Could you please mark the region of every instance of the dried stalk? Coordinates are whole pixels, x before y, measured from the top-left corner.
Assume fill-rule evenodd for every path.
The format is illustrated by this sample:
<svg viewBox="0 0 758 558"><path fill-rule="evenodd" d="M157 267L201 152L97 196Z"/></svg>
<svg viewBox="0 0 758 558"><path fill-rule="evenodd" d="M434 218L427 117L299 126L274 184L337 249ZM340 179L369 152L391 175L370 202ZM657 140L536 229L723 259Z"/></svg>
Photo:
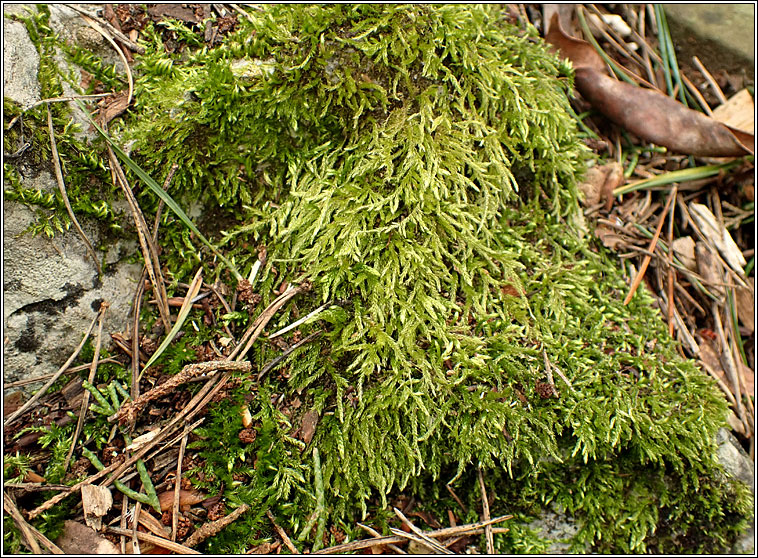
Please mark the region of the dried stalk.
<svg viewBox="0 0 758 558"><path fill-rule="evenodd" d="M366 531L370 534L375 537L383 537L380 533L374 529L368 526L361 523L357 523L357 525ZM399 554L407 554L407 552L399 547L393 544L387 544L387 547Z"/></svg>
<svg viewBox="0 0 758 558"><path fill-rule="evenodd" d="M425 533L426 536L437 539L463 535L481 534L486 526L496 524L511 519L513 515L505 515L486 521L471 524L439 529ZM327 548L314 552L314 554L334 554L347 552L351 552L379 545L385 545L391 543L396 543L405 541L408 537L399 536L386 536L370 539L355 541L332 547ZM498 529L493 529L493 532L505 532Z"/></svg>
<svg viewBox="0 0 758 558"><path fill-rule="evenodd" d="M179 453L177 460L177 466L174 490L174 499L172 507L172 527L171 540L175 542L178 525L178 520L180 497L182 473L182 464L186 448L189 432L182 437Z"/></svg>
<svg viewBox="0 0 758 558"><path fill-rule="evenodd" d="M151 280L161 319L165 327L169 328L171 323L164 280L161 272L157 249L150 234L142 212L112 148L108 145L108 153L114 178L123 191L133 217L146 267Z"/></svg>
<svg viewBox="0 0 758 558"><path fill-rule="evenodd" d="M279 526L270 510L267 510L266 514L284 543L292 554L300 554L299 550L296 548L290 538L284 530Z"/></svg>
<svg viewBox="0 0 758 558"><path fill-rule="evenodd" d="M207 539L217 534L243 514L249 510L249 505L243 503L241 506L228 515L220 519L203 525L192 534L185 542L185 546L192 548Z"/></svg>
<svg viewBox="0 0 758 558"><path fill-rule="evenodd" d="M80 225L73 211L68 198L64 181L53 128L52 115L48 103L46 106L48 118L48 123L51 146L51 150L52 160L58 187L68 214L71 220L84 243L87 251L95 264L98 274L102 275L102 268L92 245Z"/></svg>
<svg viewBox="0 0 758 558"><path fill-rule="evenodd" d="M488 498L486 490L482 471L480 466L478 469L478 478L480 489L482 494L483 518L485 522L490 520L490 514ZM489 554L494 554L494 540L491 526L487 525L485 528L485 533L487 552Z"/></svg>
<svg viewBox="0 0 758 558"><path fill-rule="evenodd" d="M252 367L251 362L209 361L184 366L180 372L154 388L143 394L136 400L123 404L117 412L108 418L109 422L122 421L132 423L149 402L162 397L174 391L177 387L202 374L209 374L219 371L236 371L249 372Z"/></svg>
<svg viewBox="0 0 758 558"><path fill-rule="evenodd" d="M178 543L167 540L167 539L139 531L135 531L136 537L138 539L166 549L178 554L201 554L200 552ZM111 533L121 535L131 536L134 531L127 529L122 530L121 528L107 526L106 530Z"/></svg>
<svg viewBox="0 0 758 558"><path fill-rule="evenodd" d="M438 542L432 539L417 527L397 508L393 508L394 513L409 527L413 534L403 531L395 529L390 529L393 533L399 536L408 538L417 542L429 548L438 554L452 554L452 552L447 549Z"/></svg>

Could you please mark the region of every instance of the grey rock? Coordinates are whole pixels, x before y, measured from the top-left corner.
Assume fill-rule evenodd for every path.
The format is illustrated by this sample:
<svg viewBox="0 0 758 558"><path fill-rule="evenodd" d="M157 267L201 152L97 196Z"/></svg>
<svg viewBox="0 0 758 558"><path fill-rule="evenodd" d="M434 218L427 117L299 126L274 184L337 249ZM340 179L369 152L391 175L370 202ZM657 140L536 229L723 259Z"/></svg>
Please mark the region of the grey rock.
<svg viewBox="0 0 758 558"><path fill-rule="evenodd" d="M738 441L727 429L721 427L717 434L716 441L718 445L717 453L719 461L729 476L746 484L751 490L754 500L755 498L755 465ZM752 523L749 528L739 538L731 550L736 554L750 554L755 555L755 527Z"/></svg>
<svg viewBox="0 0 758 558"><path fill-rule="evenodd" d="M572 518L559 506L554 504L549 508L542 511L539 518L529 523L527 527L535 532L543 539L550 540L551 544L545 551L546 554L570 554L570 539L574 537L578 531L578 527Z"/></svg>
<svg viewBox="0 0 758 558"><path fill-rule="evenodd" d="M133 297L141 272L141 265L117 263L112 273L106 273L99 281L95 266L85 249L81 239L73 229L52 239L42 236L20 235L34 219L34 214L24 206L13 202L6 202L4 209L4 255L4 306L3 311L4 333L4 380L9 382L54 372L62 365L81 340L89 324L97 313L102 300L111 304L105 315L103 346L110 346L109 332L125 331ZM105 262L116 260L134 248L117 244L107 251ZM98 238L98 230L81 223L89 238L96 243Z"/></svg>
<svg viewBox="0 0 758 558"><path fill-rule="evenodd" d="M3 30L4 34L3 49L3 95L18 103L23 107L27 107L40 99L40 88L37 77L40 62L38 53L31 41L24 25L7 17L12 14L25 15L24 5L3 5Z"/></svg>
<svg viewBox="0 0 758 558"><path fill-rule="evenodd" d="M5 382L27 379L54 372L64 363L79 343L104 300L111 306L105 313L103 347L110 346L109 333L126 330L133 296L141 273L141 265L123 263L124 256L135 253L136 243L118 243L97 254L110 267L101 278L75 228L49 239L42 235L35 237L23 233L35 219L33 211L21 204L6 200L3 210L3 374ZM38 78L39 56L23 25L8 18L9 14L36 10L34 6L4 5L4 95L27 107L41 98ZM50 26L64 40L77 41L84 37L91 42L100 44L79 14L66 6L50 5ZM56 190L57 184L46 163L40 167L19 160L17 167L23 186L45 191ZM92 244L98 247L105 238L95 222L80 217L79 221ZM78 69L68 67L59 51L55 60L66 74L71 69L77 75ZM75 106L74 118L83 125L87 122ZM77 93L64 81L64 94ZM102 43L103 50L113 50L107 42ZM98 7L91 5L87 7L91 12Z"/></svg>

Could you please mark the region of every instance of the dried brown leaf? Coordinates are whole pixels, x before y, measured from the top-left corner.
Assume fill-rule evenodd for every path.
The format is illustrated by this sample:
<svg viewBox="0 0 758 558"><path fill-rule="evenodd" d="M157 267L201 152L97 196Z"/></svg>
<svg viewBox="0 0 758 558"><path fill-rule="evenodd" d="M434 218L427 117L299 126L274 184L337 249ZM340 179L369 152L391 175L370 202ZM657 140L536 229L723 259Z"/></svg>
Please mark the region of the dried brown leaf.
<svg viewBox="0 0 758 558"><path fill-rule="evenodd" d="M194 490L185 490L183 489L179 491L179 501L180 507L191 506L198 504L205 500L206 496L201 492ZM158 497L162 511L167 511L173 507L174 495L174 489L160 493Z"/></svg>
<svg viewBox="0 0 758 558"><path fill-rule="evenodd" d="M754 99L747 89L742 89L727 101L713 110L713 118L726 125L746 133L753 134L755 113Z"/></svg>
<svg viewBox="0 0 758 558"><path fill-rule="evenodd" d="M754 332L754 319L755 301L754 292L755 294L754 278L751 277L746 280L750 289L737 287L736 292L736 302L738 318L743 327L747 328L748 336Z"/></svg>
<svg viewBox="0 0 758 558"><path fill-rule="evenodd" d="M315 411L311 410L306 412L303 416L300 431L299 439L303 441L305 444L309 444L315 433L319 418L319 414Z"/></svg>
<svg viewBox="0 0 758 558"><path fill-rule="evenodd" d="M697 264L695 256L695 242L690 236L686 236L675 239L672 243L673 250L676 256L684 265L688 270L695 272L697 271Z"/></svg>
<svg viewBox="0 0 758 558"><path fill-rule="evenodd" d="M619 81L607 75L604 61L590 44L582 40L566 35L558 23L558 17L556 13L552 18L549 30L545 36L546 41L558 48L562 56L569 58L575 69L575 86L582 96L600 112L615 123L645 140L666 147L672 151L696 156L721 157L736 157L754 154L754 140L752 135L738 132L703 114L688 108L677 101L661 93Z"/></svg>
<svg viewBox="0 0 758 558"><path fill-rule="evenodd" d="M624 238L615 232L609 227L600 223L595 229L595 235L600 239L604 246L614 251L618 250L619 246L623 246L626 242Z"/></svg>
<svg viewBox="0 0 758 558"><path fill-rule="evenodd" d="M107 554L115 555L120 553L119 549L109 540L101 536L93 529L81 523L70 520L65 520L63 532L60 537L56 540L56 544L68 555Z"/></svg>

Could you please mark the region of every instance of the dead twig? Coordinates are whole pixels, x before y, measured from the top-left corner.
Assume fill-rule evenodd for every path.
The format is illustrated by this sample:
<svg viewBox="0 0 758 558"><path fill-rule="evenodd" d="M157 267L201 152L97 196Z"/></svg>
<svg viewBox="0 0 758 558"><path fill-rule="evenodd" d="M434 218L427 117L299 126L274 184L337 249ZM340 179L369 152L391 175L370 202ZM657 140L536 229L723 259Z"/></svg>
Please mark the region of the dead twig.
<svg viewBox="0 0 758 558"><path fill-rule="evenodd" d="M114 181L118 183L123 191L133 217L145 263L153 288L162 322L168 330L171 324L164 279L160 267L157 248L150 234L142 212L112 148L108 145L108 153L112 172L114 176Z"/></svg>
<svg viewBox="0 0 758 558"><path fill-rule="evenodd" d="M51 145L52 160L58 187L68 214L77 231L82 239L88 252L94 263L98 272L98 276L102 274L101 266L93 247L80 225L74 213L68 198L60 164L60 160L57 148L57 143L55 139L52 117L49 104L46 105L47 110L49 133Z"/></svg>
<svg viewBox="0 0 758 558"><path fill-rule="evenodd" d="M5 510L14 520L24 536L32 552L42 555L42 551L37 542L38 541L49 550L52 554L65 554L62 550L37 529L26 521L16 506L14 502L5 492L3 495L3 506Z"/></svg>
<svg viewBox="0 0 758 558"><path fill-rule="evenodd" d="M676 197L677 187L674 186L669 195L663 211L661 214L657 228L648 248L649 252L654 252L667 214L672 203ZM623 304L628 305L643 279L648 266L651 260L650 254L645 256L639 270L631 285L629 292L624 300Z"/></svg>
<svg viewBox="0 0 758 558"><path fill-rule="evenodd" d="M179 554L201 554L200 552L181 544L153 535L139 531L136 531L136 535L137 539L144 541ZM113 534L130 536L132 535L132 531L128 529L123 529L107 526L106 530Z"/></svg>
<svg viewBox="0 0 758 558"><path fill-rule="evenodd" d="M105 311L109 306L108 302L103 301L100 306L99 315L98 329L95 341L95 346L93 358L88 379L89 384L93 384L99 362L99 355L102 343L102 333ZM85 419L89 407L90 391L85 391L83 395L79 416L73 438L64 463L64 471L67 470Z"/></svg>
<svg viewBox="0 0 758 558"><path fill-rule="evenodd" d="M177 466L174 490L174 497L172 509L172 527L171 540L175 542L177 532L181 485L182 473L182 463L183 461L189 434L189 432L182 437L182 441L180 445L179 454L177 458Z"/></svg>
<svg viewBox="0 0 758 558"><path fill-rule="evenodd" d="M707 82L711 87L714 93L718 99L721 104L726 103L727 99L716 81L713 77L708 71L702 63L697 56L693 56L692 61L695 66L701 73Z"/></svg>
<svg viewBox="0 0 758 558"><path fill-rule="evenodd" d="M300 552L294 545L290 538L284 530L279 526L270 510L267 510L266 514L269 519L272 523L277 532L285 545L293 554L300 554Z"/></svg>
<svg viewBox="0 0 758 558"><path fill-rule="evenodd" d="M483 518L485 522L490 520L490 516L489 503L481 467L478 467L478 479L482 496ZM487 552L489 554L494 554L494 542L491 525L487 525L485 528L485 533Z"/></svg>
<svg viewBox="0 0 758 558"><path fill-rule="evenodd" d="M223 529L249 510L249 505L243 503L241 506L228 515L220 519L203 525L192 534L185 542L185 546L192 548L212 536L216 535Z"/></svg>
<svg viewBox="0 0 758 558"><path fill-rule="evenodd" d="M114 27L107 21L87 12L75 4L66 4L66 6L82 15L92 19L98 23L109 32L125 46L134 52L141 54L145 54L145 48L131 40L125 35Z"/></svg>
<svg viewBox="0 0 758 558"><path fill-rule="evenodd" d="M438 542L434 540L417 527L397 508L393 508L394 513L409 527L412 533L407 533L404 531L392 528L391 530L395 535L408 538L421 544L438 554L452 554L452 552L447 549Z"/></svg>
<svg viewBox="0 0 758 558"><path fill-rule="evenodd" d="M3 506L6 512L11 515L11 516L23 535L27 545L32 552L36 554L42 554L42 551L31 528L7 494L4 494L3 502Z"/></svg>
<svg viewBox="0 0 758 558"><path fill-rule="evenodd" d="M366 531L370 534L375 537L383 537L380 533L374 529L368 526L361 523L357 523L357 525ZM387 547L399 554L407 554L407 552L399 547L393 544L387 544Z"/></svg>
<svg viewBox="0 0 758 558"><path fill-rule="evenodd" d="M165 382L143 394L136 400L123 404L115 414L107 418L109 422L121 421L132 422L136 419L138 415L150 401L160 398L175 390L178 386L183 384L195 377L202 374L209 374L219 371L236 371L249 372L252 367L250 362L208 361L184 366L182 370Z"/></svg>
<svg viewBox="0 0 758 558"><path fill-rule="evenodd" d="M513 515L505 515L486 521L454 527L444 528L424 533L428 537L438 539L452 537L462 535L469 535L482 534L486 526L496 524L511 519ZM390 543L397 543L405 541L409 537L397 535L395 536L384 536L376 538L354 541L331 547L318 550L313 554L333 554L351 552L379 545L386 545ZM503 529L493 528L493 532L507 532L507 529Z"/></svg>
<svg viewBox="0 0 758 558"><path fill-rule="evenodd" d="M64 368L62 373L57 373L45 374L22 380L2 384L4 389L14 387L18 387L30 384L37 383L47 380L54 377L56 380L62 375L70 375L89 368L91 364L86 364L74 367ZM112 363L121 364L120 360L110 356L109 358L101 359L100 364ZM96 320L96 316L93 322L93 327ZM60 374L57 377L56 374Z"/></svg>

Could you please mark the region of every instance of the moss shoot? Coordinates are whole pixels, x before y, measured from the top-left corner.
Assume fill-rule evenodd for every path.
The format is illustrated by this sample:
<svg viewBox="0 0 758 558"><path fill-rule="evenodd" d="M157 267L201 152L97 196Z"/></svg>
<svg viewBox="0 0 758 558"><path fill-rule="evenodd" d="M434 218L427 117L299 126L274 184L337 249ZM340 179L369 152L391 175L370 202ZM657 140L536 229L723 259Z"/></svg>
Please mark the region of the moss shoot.
<svg viewBox="0 0 758 558"><path fill-rule="evenodd" d="M606 552L699 552L725 549L735 537L751 506L744 490L725 480L715 459L714 433L725 421L726 405L705 375L678 354L648 293L641 288L627 307L621 303L627 285L613 260L570 226L578 213L576 182L589 155L580 142L567 100L572 84L572 70L548 51L533 29L519 30L495 7L454 5L269 5L254 13L217 49L167 55L156 32L147 32L146 53L137 60L136 105L131 116L112 128L133 146L132 156L160 182L173 165L179 165L169 193L182 201L198 200L215 215L205 226L240 270L250 270L264 245L269 259L254 288L269 302L282 281L309 280L314 288L270 323L271 332L326 303L326 309L299 328L302 335L323 331L259 383L243 379L240 394L213 408L196 444L207 466L192 478L206 490L222 486L231 505L247 501L256 510L209 542L208 551L240 551L264 529L267 506L298 543L315 548L335 543L337 530L356 536L354 521L368 513L387 529L387 501L403 492L439 516L457 506L443 485L468 495L468 520L478 519L477 467L483 468L495 497L491 514L514 513L523 525L552 505L564 509L580 526L571 547ZM161 231L166 263L176 282L193 274L204 253L168 215ZM516 528L495 538L502 553L546 548L528 528ZM254 444L240 442L240 405L248 405L259 428ZM260 368L280 353L271 344L259 343L249 357ZM306 442L294 435L306 414L319 416L314 436ZM139 200L147 214L158 202L143 191ZM226 320L244 326L251 318L239 312Z"/></svg>

